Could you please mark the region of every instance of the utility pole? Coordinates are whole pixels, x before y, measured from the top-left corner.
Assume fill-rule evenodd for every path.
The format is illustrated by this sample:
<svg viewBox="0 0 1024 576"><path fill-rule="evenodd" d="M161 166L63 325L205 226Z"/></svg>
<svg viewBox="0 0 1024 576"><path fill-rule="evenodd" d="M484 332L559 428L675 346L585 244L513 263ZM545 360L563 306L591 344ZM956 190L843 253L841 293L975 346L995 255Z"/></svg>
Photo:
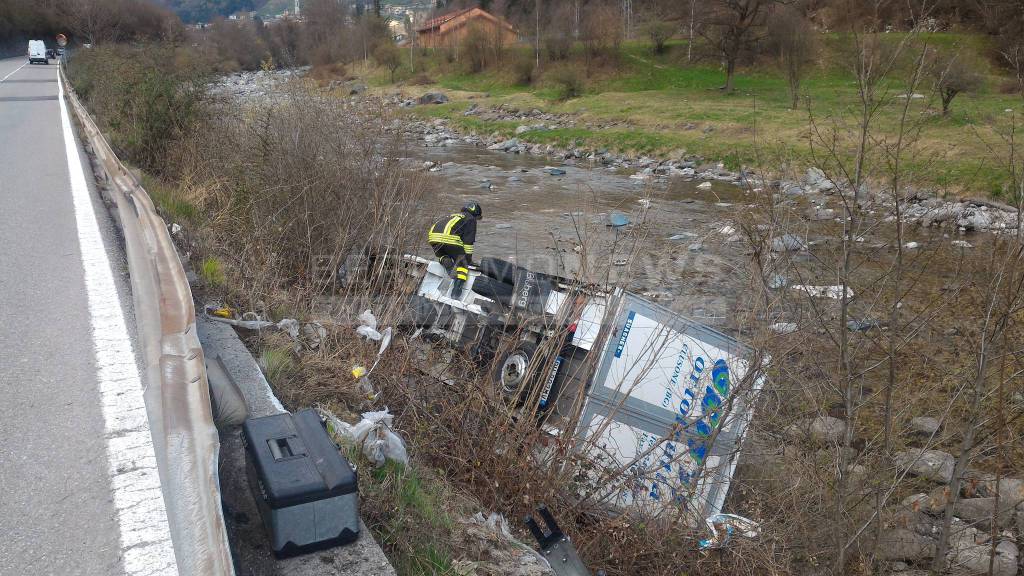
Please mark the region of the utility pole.
<svg viewBox="0 0 1024 576"><path fill-rule="evenodd" d="M574 0L574 6L575 10L574 17L574 39L578 40L580 32L580 0Z"/></svg>
<svg viewBox="0 0 1024 576"><path fill-rule="evenodd" d="M687 51L687 61L690 62L692 61L692 48L694 36L695 1L696 0L690 0L690 12L689 35Z"/></svg>
<svg viewBox="0 0 1024 576"><path fill-rule="evenodd" d="M536 67L538 70L540 66L540 0L535 0L536 33L535 47Z"/></svg>
<svg viewBox="0 0 1024 576"><path fill-rule="evenodd" d="M627 39L631 39L632 35L632 23L633 15L632 0L623 0L623 14L624 36Z"/></svg>

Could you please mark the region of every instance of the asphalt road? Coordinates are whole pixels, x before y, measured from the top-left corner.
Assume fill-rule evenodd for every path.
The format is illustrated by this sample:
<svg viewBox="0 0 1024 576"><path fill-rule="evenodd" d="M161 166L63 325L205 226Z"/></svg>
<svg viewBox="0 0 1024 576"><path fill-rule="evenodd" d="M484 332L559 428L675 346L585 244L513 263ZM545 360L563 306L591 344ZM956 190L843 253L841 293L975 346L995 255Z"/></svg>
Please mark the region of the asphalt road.
<svg viewBox="0 0 1024 576"><path fill-rule="evenodd" d="M133 325L124 256L107 211L97 195L87 157L78 148L89 196L78 195L77 209L73 191L76 140L64 138L68 125L62 118L56 66L25 65L26 57L0 60L0 392L0 575L94 575L140 573L137 548L157 550L146 572L174 573L173 558L167 563L166 519L161 498L132 502L146 509L142 524L156 526L152 542L134 541L125 535L140 526L126 526L123 493L132 491L132 469L112 466L118 453L131 452L134 447L119 446L110 420L118 407L103 390L109 378L110 351L117 350L119 379L134 383L138 377L130 329ZM97 324L97 301L114 302ZM113 319L122 335L96 328ZM97 262L104 282L95 282ZM148 425L143 412L141 420L148 441ZM87 243L89 228L97 242Z"/></svg>

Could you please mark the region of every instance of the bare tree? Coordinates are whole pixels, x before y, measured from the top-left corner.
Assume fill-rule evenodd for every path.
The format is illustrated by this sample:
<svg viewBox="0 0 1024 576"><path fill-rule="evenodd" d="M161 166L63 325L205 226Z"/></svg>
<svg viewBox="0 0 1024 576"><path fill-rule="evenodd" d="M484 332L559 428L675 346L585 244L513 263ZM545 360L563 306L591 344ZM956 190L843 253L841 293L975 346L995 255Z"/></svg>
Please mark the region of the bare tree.
<svg viewBox="0 0 1024 576"><path fill-rule="evenodd" d="M667 42L675 35L677 28L674 24L657 17L652 17L651 20L644 25L644 31L652 43L652 49L655 54L664 54L667 50Z"/></svg>
<svg viewBox="0 0 1024 576"><path fill-rule="evenodd" d="M801 82L816 50L817 45L812 27L807 19L795 9L788 5L776 10L769 22L769 41L778 58L779 64L786 76L791 99L791 108L796 109L799 103Z"/></svg>
<svg viewBox="0 0 1024 576"><path fill-rule="evenodd" d="M710 4L707 17L701 32L724 62L726 67L726 81L722 89L726 91L732 91L736 67L743 56L752 51L763 35L766 24L776 0L713 0Z"/></svg>
<svg viewBox="0 0 1024 576"><path fill-rule="evenodd" d="M93 44L117 40L119 35L119 28L124 13L118 0L67 0L64 4L64 11L71 30L78 36Z"/></svg>
<svg viewBox="0 0 1024 576"><path fill-rule="evenodd" d="M387 68L390 73L390 81L394 83L395 73L401 65L402 56L399 48L393 42L381 42L374 51L374 59L381 65Z"/></svg>
<svg viewBox="0 0 1024 576"><path fill-rule="evenodd" d="M982 84L982 79L978 72L976 63L972 63L964 53L949 53L938 51L933 54L932 73L934 80L934 86L940 97L942 105L942 112L944 116L948 115L952 101L959 94L976 90Z"/></svg>

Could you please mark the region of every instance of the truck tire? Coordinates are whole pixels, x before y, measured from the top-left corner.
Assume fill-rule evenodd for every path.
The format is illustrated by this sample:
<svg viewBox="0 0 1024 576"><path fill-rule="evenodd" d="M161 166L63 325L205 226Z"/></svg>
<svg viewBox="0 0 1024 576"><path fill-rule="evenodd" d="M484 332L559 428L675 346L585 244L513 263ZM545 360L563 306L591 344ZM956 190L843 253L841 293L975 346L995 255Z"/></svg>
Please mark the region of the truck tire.
<svg viewBox="0 0 1024 576"><path fill-rule="evenodd" d="M516 272L520 267L506 260L490 257L481 258L479 266L481 273L500 282L511 286L515 284Z"/></svg>
<svg viewBox="0 0 1024 576"><path fill-rule="evenodd" d="M529 392L522 389L523 382L529 377L530 365L535 355L537 346L531 342L522 341L495 363L492 375L492 381L499 391L505 398L518 403L523 395Z"/></svg>
<svg viewBox="0 0 1024 576"><path fill-rule="evenodd" d="M479 276L474 279L472 287L472 291L478 294L492 299L504 306L510 305L513 292L513 286L496 280L486 276Z"/></svg>

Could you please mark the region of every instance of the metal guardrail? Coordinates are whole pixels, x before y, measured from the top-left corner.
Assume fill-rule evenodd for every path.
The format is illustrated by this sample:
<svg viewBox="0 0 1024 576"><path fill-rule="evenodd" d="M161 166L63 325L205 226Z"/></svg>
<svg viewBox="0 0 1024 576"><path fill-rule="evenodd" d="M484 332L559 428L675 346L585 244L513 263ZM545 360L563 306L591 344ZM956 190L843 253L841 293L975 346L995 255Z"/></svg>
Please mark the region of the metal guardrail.
<svg viewBox="0 0 1024 576"><path fill-rule="evenodd" d="M149 196L132 173L122 164L71 87L61 65L62 83L82 130L105 173L116 208L115 215L125 241L138 336L145 367L142 376L145 387L144 394L177 564L181 576L230 576L234 573L221 505L218 471L219 441L213 418L202 349L197 336L194 305L188 281L164 222L157 212Z"/></svg>

